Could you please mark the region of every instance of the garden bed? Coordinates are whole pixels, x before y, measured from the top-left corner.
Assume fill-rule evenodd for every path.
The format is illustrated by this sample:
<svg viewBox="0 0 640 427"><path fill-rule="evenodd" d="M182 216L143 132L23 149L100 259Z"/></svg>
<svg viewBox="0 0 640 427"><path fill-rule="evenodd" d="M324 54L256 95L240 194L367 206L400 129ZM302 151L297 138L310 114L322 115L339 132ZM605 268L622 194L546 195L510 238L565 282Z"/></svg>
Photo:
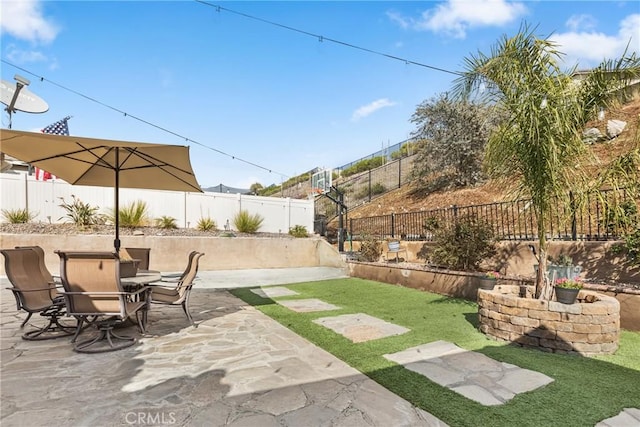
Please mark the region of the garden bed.
<svg viewBox="0 0 640 427"><path fill-rule="evenodd" d="M544 350L559 353L577 353L585 355L613 354L618 348L620 325L620 303L614 298L593 291L581 290L575 304L564 304L554 301L544 301L530 297L532 288L524 288L526 296L521 296L521 287L512 285L500 285L491 290L479 289L478 296L480 331L494 338L512 342L523 346L540 348Z"/></svg>

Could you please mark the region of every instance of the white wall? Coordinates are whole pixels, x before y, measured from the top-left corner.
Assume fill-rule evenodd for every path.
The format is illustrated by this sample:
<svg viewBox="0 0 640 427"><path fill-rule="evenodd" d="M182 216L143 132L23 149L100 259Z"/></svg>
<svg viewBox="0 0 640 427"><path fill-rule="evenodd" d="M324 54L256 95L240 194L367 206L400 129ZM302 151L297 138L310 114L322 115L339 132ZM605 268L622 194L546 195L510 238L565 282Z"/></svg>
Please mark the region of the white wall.
<svg viewBox="0 0 640 427"><path fill-rule="evenodd" d="M233 218L241 209L246 210L251 214L259 213L264 219L260 232L287 233L290 228L296 225L303 225L311 234L313 230L314 210L314 201L294 199L218 193L197 193L120 188L120 208L139 200L146 202L150 218L169 216L175 218L179 227L187 227L194 228L201 218L210 218L215 221L219 229L223 229L228 219L231 229L234 229ZM5 210L27 209L35 215L34 222L67 223L66 212L60 205L62 196L67 204L72 202L72 195L93 206L98 206L100 213L109 214L114 206L114 189L106 187L74 186L60 180L39 181L33 176L22 174L1 173L0 178L0 209ZM1 222L7 221L2 217Z"/></svg>

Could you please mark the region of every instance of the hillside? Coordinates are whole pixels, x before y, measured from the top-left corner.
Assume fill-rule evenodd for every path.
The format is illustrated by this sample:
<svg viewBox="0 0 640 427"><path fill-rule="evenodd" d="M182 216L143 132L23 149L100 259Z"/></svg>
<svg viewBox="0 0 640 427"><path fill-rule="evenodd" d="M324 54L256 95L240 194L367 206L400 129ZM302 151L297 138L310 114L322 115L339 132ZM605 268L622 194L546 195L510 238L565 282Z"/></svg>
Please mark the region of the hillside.
<svg viewBox="0 0 640 427"><path fill-rule="evenodd" d="M349 211L349 218L358 218L406 212L411 212L449 207L453 205L466 206L504 201L509 195L508 189L496 182L490 181L482 185L470 188L434 193L424 196L415 196L411 194L413 189L410 184L384 194L368 203L357 207ZM638 146L638 123L640 119L640 98L635 98L633 102L627 104L618 109L607 112L606 116L607 120L613 119L626 121L627 125L621 135L614 139L606 142L593 144L589 147L600 165L593 168L593 173L604 168L614 158ZM606 119L605 121L588 123L588 127L596 127L604 134L606 134Z"/></svg>

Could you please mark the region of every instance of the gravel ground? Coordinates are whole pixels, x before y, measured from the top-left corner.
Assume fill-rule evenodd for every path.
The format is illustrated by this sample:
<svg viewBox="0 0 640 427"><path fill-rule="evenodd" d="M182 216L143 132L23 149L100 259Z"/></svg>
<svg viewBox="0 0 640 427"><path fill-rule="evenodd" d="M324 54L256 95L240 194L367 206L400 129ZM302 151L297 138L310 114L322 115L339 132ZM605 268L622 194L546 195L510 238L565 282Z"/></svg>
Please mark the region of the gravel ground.
<svg viewBox="0 0 640 427"><path fill-rule="evenodd" d="M114 225L98 225L85 228L81 228L73 224L58 224L36 223L14 224L2 223L0 226L0 233L11 234L83 234L106 235L114 235ZM157 227L120 227L120 236L143 234L144 235L196 237L199 236L216 237L227 236L229 232L223 230L205 231L189 228L166 229ZM233 236L242 237L287 238L294 238L288 234L270 233L254 233L256 234L242 233L233 231Z"/></svg>

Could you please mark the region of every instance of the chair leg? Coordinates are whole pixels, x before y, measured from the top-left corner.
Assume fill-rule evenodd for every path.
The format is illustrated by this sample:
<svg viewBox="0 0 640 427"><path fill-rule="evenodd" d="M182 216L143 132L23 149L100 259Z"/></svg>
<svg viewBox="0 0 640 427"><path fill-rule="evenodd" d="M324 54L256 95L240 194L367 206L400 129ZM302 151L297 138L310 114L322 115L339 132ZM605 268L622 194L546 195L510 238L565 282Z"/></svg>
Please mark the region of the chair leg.
<svg viewBox="0 0 640 427"><path fill-rule="evenodd" d="M139 330L141 334L146 334L147 314L148 311L146 307L145 308L136 312L136 318L138 325Z"/></svg>
<svg viewBox="0 0 640 427"><path fill-rule="evenodd" d="M29 312L26 318L22 323L20 327L23 328L27 323L31 317L33 313Z"/></svg>
<svg viewBox="0 0 640 427"><path fill-rule="evenodd" d="M76 317L78 322L75 334L74 335L71 340L71 343L75 343L80 333L84 328L82 327L84 322L85 322L85 318L83 317Z"/></svg>
<svg viewBox="0 0 640 427"><path fill-rule="evenodd" d="M189 312L188 306L189 304L189 295L188 293L182 304L183 311L184 311L191 325L195 328L199 327L198 326L193 320Z"/></svg>
<svg viewBox="0 0 640 427"><path fill-rule="evenodd" d="M97 324L99 332L97 336L91 339L86 340L76 344L73 349L77 352L82 353L97 353L108 352L123 349L134 345L137 341L137 339L133 337L120 336L113 332L113 328L116 322L112 319ZM101 346L97 345L102 341L106 341L109 346ZM116 340L121 342L120 344L116 343Z"/></svg>
<svg viewBox="0 0 640 427"><path fill-rule="evenodd" d="M187 317L190 323L193 327L197 328L198 325L194 323L194 322L185 304L183 302L182 306L183 310Z"/></svg>
<svg viewBox="0 0 640 427"><path fill-rule="evenodd" d="M32 341L53 339L71 335L73 334L74 326L64 325L59 322L59 317L64 314L64 309L61 307L54 307L39 314L48 319L48 324L44 327L32 330L22 335L22 339Z"/></svg>

